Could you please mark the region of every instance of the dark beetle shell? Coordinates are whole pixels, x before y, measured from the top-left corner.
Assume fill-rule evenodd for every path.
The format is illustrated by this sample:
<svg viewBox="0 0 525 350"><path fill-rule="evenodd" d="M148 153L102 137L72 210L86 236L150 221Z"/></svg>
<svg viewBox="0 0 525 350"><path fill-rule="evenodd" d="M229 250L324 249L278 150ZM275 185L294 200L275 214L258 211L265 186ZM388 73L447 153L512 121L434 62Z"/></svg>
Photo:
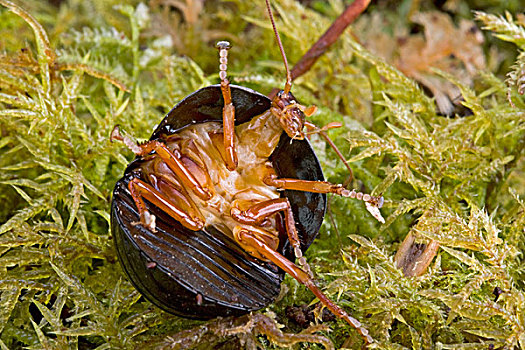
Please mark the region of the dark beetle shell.
<svg viewBox="0 0 525 350"><path fill-rule="evenodd" d="M132 225L139 220L138 212L127 186L130 179L142 176L137 166L143 160L138 156L128 167L123 178L118 181L114 189L111 213L111 225L117 251L122 265L133 284L146 298L165 311L188 318L207 319L219 316L238 315L263 308L273 302L279 293L284 272L273 265L253 258L239 247L234 240L212 227L196 232L187 229L157 208L150 205L149 209L157 218L157 232L153 233L140 225ZM151 139L161 139L191 124L209 121L222 121L223 99L219 84L198 90L184 99L171 110L153 133ZM292 141L283 133L278 146L270 157L278 176L311 180L324 180L321 167L308 141ZM285 191L281 194L286 196L291 203L303 251L305 251L315 238L324 217L326 206L326 195L295 191ZM233 103L236 109L236 123L240 124L249 120L270 108L271 102L267 97L247 88L231 86ZM286 237L283 233L283 243L278 250L290 260L292 256Z"/></svg>

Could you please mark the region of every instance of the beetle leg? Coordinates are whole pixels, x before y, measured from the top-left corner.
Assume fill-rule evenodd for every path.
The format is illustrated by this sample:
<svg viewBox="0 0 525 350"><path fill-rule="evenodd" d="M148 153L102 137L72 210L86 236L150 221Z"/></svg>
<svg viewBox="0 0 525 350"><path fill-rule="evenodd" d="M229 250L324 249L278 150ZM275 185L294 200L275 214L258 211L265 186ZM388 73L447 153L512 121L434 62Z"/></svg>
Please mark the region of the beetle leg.
<svg viewBox="0 0 525 350"><path fill-rule="evenodd" d="M204 226L204 222L202 218L197 215L189 213L181 208L163 194L147 183L137 178L134 178L129 181L128 187L138 209L142 224L154 231L155 231L155 223L154 216L149 213L145 204L144 199L145 199L178 221L185 227L191 230L196 231L201 230Z"/></svg>
<svg viewBox="0 0 525 350"><path fill-rule="evenodd" d="M368 330L364 328L359 321L348 314L325 295L317 286L313 280L306 272L277 252L269 247L265 242L257 237L257 234L245 228L239 228L237 235L238 239L246 246L250 247L282 269L293 277L299 282L309 288L318 299L331 311L337 316L344 320L356 329L366 343L369 344L373 342L373 338L369 334Z"/></svg>
<svg viewBox="0 0 525 350"><path fill-rule="evenodd" d="M115 126L111 135L111 140L117 140L121 141L137 155L144 156L154 151L168 166L173 171L183 184L189 188L199 197L204 200L208 200L213 196L213 192L208 188L199 182L194 175L195 172L182 162L182 156L178 150L171 151L164 143L156 140L149 141L142 144L137 144L132 141L130 137L121 135L118 126Z"/></svg>
<svg viewBox="0 0 525 350"><path fill-rule="evenodd" d="M294 250L294 254L299 263L300 267L312 278L314 278L312 272L304 256L303 256L298 235L296 228L292 210L289 202L287 198L276 198L258 203L245 210L241 210L234 206L231 209L231 216L237 221L244 224L253 225L261 225L265 219L282 211L284 213L284 217L286 230L290 243Z"/></svg>
<svg viewBox="0 0 525 350"><path fill-rule="evenodd" d="M318 127L314 124L308 121L305 121L304 125L307 129L308 130L306 134L312 134L325 132L331 129L339 128L342 127L342 123L338 122L331 122L327 124L320 128Z"/></svg>
<svg viewBox="0 0 525 350"><path fill-rule="evenodd" d="M224 148L226 153L225 161L227 169L231 171L236 169L238 162L235 146L235 132L234 128L235 116L235 108L232 102L231 92L229 80L227 78L227 55L230 45L228 41L221 41L217 43L217 48L219 49L220 63L220 67L219 76L221 80L221 89L224 100L223 115Z"/></svg>
<svg viewBox="0 0 525 350"><path fill-rule="evenodd" d="M284 190L293 190L318 193L331 193L346 197L353 198L364 201L366 205L366 209L379 221L383 223L385 222L379 210L383 205L385 199L381 196L374 196L353 190L349 190L339 184L335 184L325 181L312 181L289 178L279 178L273 174L268 174L263 179L265 184Z"/></svg>

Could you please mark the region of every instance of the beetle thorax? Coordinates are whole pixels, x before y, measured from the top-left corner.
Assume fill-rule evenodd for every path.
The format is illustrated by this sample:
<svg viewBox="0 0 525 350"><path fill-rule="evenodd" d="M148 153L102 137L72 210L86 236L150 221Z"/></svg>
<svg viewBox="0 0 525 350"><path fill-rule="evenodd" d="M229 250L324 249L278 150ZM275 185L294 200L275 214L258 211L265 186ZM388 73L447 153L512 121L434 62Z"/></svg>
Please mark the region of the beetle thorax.
<svg viewBox="0 0 525 350"><path fill-rule="evenodd" d="M224 162L222 153L222 127L220 123L211 122L192 125L178 133L173 144L167 143L170 148L176 148L189 141L196 147L196 151L187 154L195 159L197 153L202 162L200 166L208 178L205 182L210 186L213 193L213 197L205 201L199 198L191 191L187 191L187 199L195 204L194 209L200 212L205 221L206 226L214 226L229 235L234 227L239 225L230 215L230 209L234 206L244 209L258 202L279 197L277 190L273 187L267 185L262 181L265 175L274 171L268 158L277 145L281 131L277 136L278 123L270 113L264 113L261 118L256 117L251 121L236 128L238 143L236 148L239 158L239 165L233 172L227 169ZM267 228L277 239L278 235L274 224ZM181 148L180 152L184 154L187 150Z"/></svg>

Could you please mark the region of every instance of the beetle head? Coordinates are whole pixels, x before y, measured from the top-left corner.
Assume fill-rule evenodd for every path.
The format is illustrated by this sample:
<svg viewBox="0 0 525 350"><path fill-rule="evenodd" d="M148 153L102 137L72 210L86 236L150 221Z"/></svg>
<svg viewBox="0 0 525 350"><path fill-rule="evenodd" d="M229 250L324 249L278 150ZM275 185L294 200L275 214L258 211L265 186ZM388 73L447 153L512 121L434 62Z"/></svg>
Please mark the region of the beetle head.
<svg viewBox="0 0 525 350"><path fill-rule="evenodd" d="M277 93L272 102L272 113L278 118L283 129L291 139L304 140L305 134L303 130L305 125L306 117L312 115L316 110L315 106L306 107L296 102L296 100L292 93L285 90L282 90Z"/></svg>
<svg viewBox="0 0 525 350"><path fill-rule="evenodd" d="M291 139L303 139L304 135L303 131L305 120L305 116L303 112L300 108L291 92L287 93L281 89L272 101L272 110L274 114L279 120L283 129Z"/></svg>

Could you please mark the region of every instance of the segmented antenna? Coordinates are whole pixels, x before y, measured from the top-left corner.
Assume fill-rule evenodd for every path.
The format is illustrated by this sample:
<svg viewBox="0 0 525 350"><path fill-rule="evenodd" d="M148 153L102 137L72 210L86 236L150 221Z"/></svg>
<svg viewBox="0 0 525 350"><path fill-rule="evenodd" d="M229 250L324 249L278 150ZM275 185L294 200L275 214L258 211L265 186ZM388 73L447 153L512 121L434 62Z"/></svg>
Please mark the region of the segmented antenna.
<svg viewBox="0 0 525 350"><path fill-rule="evenodd" d="M289 69L287 60L283 47L279 34L276 27L273 15L269 1L270 0L265 0L272 25L280 51L282 56L286 71L286 82L285 87L283 91L286 95L290 92L292 83L292 78L291 73Z"/></svg>

